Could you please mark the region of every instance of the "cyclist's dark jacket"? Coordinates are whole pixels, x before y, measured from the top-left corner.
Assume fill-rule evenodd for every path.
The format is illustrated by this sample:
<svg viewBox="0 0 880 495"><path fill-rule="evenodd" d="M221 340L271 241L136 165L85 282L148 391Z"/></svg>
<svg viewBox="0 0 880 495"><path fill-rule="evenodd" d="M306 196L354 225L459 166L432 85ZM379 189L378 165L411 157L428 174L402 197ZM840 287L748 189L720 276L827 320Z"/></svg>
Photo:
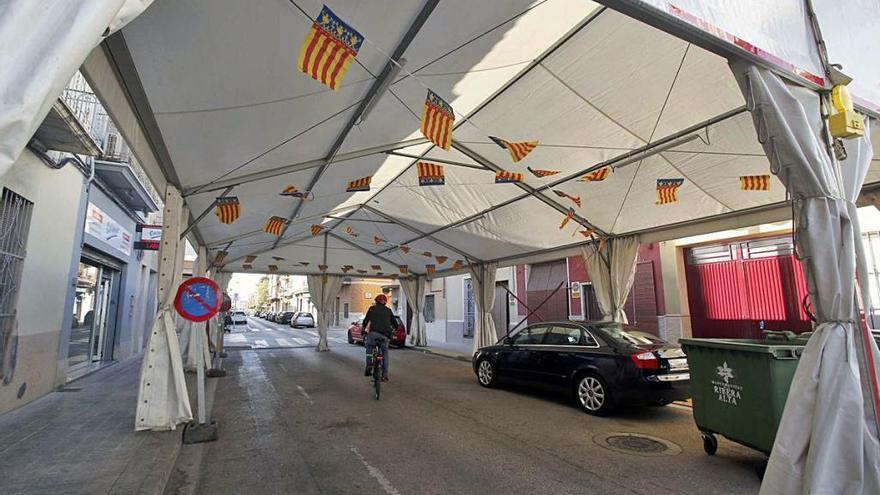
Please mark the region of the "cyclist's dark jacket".
<svg viewBox="0 0 880 495"><path fill-rule="evenodd" d="M362 324L362 328L366 328L367 324L370 323L370 331L379 333L389 338L393 335L393 331L396 326L392 312L387 306L379 304L375 304L368 309Z"/></svg>

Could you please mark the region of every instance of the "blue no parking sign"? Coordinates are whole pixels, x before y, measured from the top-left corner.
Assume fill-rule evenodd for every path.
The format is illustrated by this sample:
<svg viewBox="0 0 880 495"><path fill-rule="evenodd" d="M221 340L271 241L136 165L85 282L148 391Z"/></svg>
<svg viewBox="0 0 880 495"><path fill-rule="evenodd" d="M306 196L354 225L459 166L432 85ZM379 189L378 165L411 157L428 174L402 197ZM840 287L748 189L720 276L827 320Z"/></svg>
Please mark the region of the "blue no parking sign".
<svg viewBox="0 0 880 495"><path fill-rule="evenodd" d="M217 313L222 302L219 293L219 288L212 280L202 277L196 277L187 280L180 285L174 303L175 308L182 317L190 321L197 322L207 321Z"/></svg>

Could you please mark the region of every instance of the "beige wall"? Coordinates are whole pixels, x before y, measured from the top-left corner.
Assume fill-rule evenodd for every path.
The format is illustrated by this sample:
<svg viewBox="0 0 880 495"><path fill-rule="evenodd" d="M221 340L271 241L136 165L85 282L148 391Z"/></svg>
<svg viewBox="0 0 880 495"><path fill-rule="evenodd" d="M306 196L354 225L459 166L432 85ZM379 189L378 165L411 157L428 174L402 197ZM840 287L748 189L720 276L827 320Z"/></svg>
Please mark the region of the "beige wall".
<svg viewBox="0 0 880 495"><path fill-rule="evenodd" d="M34 203L17 305L18 334L17 363L12 382L5 386L0 383L0 413L19 407L50 391L62 383L57 377L58 361L66 361L58 353L66 297L71 287L71 273L72 253L77 251L77 235L82 229L79 204L83 194L84 177L74 166L68 165L60 170L51 170L27 150L17 162L0 180L0 186L8 188ZM23 384L26 388L21 398L16 397Z"/></svg>

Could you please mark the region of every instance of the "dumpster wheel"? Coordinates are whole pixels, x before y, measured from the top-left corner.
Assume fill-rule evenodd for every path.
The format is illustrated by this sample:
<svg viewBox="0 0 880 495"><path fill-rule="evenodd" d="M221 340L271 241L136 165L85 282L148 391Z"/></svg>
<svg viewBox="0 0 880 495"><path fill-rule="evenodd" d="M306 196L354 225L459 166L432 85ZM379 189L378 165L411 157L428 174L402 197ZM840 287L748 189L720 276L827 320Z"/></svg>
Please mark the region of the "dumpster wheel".
<svg viewBox="0 0 880 495"><path fill-rule="evenodd" d="M713 433L702 433L703 445L704 450L708 455L713 456L717 451L718 446L718 442L717 438Z"/></svg>

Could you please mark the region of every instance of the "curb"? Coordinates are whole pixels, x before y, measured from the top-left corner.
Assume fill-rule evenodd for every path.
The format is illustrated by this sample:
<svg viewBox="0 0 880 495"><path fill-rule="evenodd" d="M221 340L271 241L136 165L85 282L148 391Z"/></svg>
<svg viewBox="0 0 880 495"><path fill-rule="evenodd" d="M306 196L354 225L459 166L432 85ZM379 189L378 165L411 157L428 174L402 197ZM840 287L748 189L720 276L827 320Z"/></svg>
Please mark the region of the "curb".
<svg viewBox="0 0 880 495"><path fill-rule="evenodd" d="M427 347L411 346L412 345L405 347L408 349L424 353L469 363L473 360L467 355L451 351L432 349Z"/></svg>

